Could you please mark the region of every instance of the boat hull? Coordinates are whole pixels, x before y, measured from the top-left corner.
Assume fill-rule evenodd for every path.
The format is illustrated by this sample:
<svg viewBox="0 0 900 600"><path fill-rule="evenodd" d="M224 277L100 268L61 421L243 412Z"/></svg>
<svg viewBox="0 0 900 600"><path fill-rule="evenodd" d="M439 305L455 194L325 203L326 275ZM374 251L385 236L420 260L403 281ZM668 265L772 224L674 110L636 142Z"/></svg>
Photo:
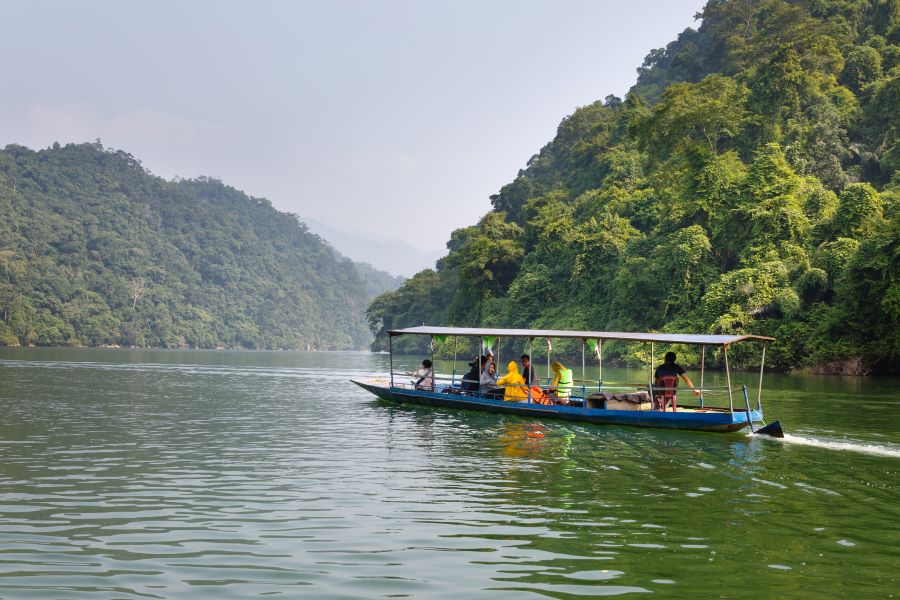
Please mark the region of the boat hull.
<svg viewBox="0 0 900 600"><path fill-rule="evenodd" d="M740 430L749 426L746 411L735 412L710 410L702 412L688 410L672 412L637 410L610 410L578 406L576 407L518 402L508 402L486 398L399 388L392 388L385 382L350 380L354 383L382 399L395 402L431 406L456 408L530 417L555 419L600 424L609 424L653 428L721 432L731 432ZM762 413L751 409L749 418L755 421L762 421Z"/></svg>

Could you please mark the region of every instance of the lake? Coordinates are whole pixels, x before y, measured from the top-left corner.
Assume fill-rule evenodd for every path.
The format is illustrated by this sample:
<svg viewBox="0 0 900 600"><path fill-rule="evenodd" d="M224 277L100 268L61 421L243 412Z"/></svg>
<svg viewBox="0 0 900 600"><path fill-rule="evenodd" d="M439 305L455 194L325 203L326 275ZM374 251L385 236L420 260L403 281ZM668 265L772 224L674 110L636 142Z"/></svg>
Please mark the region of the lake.
<svg viewBox="0 0 900 600"><path fill-rule="evenodd" d="M768 420L781 419L788 437L782 441L731 434L668 431L544 421L455 410L397 406L377 400L347 380L384 373L388 356L363 353L327 353L1 348L0 357L0 598L389 598L579 598L647 592L664 597L751 598L895 598L900 590L900 495L900 378L768 375L762 403ZM615 378L642 381L646 374L621 370ZM736 377L755 386L756 373ZM399 361L411 371L416 357Z"/></svg>

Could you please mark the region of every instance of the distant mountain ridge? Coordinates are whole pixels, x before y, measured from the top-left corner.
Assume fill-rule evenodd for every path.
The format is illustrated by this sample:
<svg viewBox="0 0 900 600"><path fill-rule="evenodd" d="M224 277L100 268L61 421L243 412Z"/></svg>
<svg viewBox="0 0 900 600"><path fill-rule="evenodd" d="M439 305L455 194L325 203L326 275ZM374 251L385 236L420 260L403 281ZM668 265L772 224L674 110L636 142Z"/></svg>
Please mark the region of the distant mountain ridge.
<svg viewBox="0 0 900 600"><path fill-rule="evenodd" d="M380 240L369 234L345 231L311 218L301 217L311 231L328 240L338 252L356 261L368 263L379 269L405 278L423 269L433 267L438 259L445 254L445 250L424 251L402 241L388 241Z"/></svg>
<svg viewBox="0 0 900 600"><path fill-rule="evenodd" d="M98 144L57 145L37 152L14 144L0 151L0 316L0 345L113 345L167 347L362 350L371 340L363 310L374 296L399 285L400 279L344 257L292 215L275 210L267 200L251 197L216 180L205 178L169 182L148 174L137 159L124 152L105 149Z"/></svg>

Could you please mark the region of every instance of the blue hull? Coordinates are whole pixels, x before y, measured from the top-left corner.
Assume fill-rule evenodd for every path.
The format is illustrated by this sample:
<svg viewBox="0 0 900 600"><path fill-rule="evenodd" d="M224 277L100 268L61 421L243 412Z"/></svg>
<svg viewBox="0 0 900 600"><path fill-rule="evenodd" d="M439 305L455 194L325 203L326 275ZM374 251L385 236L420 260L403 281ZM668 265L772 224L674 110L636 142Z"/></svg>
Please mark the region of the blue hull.
<svg viewBox="0 0 900 600"><path fill-rule="evenodd" d="M541 418L547 418L599 424L611 424L655 428L723 432L737 431L749 426L746 411L709 410L705 412L679 411L675 412L619 410L610 410L584 407L532 404L426 391L396 388L378 384L351 380L355 384L383 399L401 403L457 408ZM751 409L750 418L755 422L762 420L762 412Z"/></svg>

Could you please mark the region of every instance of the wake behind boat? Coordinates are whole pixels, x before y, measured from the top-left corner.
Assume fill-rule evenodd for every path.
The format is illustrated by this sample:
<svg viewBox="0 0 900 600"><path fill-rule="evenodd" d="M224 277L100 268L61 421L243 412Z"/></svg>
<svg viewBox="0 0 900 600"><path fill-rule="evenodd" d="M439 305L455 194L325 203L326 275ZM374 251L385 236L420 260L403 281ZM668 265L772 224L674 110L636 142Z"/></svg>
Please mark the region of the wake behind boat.
<svg viewBox="0 0 900 600"><path fill-rule="evenodd" d="M754 433L784 437L778 420L759 429L755 424L763 422L762 391L766 346L774 338L751 335L714 335L476 328L421 326L389 331L390 373L382 378L351 381L382 399L396 402L467 409L593 423L720 432L738 431L749 426ZM540 387L519 384L516 401L505 400L492 394L465 388L456 374L456 355L451 377L432 374L426 385L410 380L409 375L394 371L393 338L402 335L428 335L432 342L449 338L472 337L481 338L482 356L503 338L526 340L529 346L535 340L547 340L548 374L550 369L551 339L580 339L582 352L582 378L569 378L563 399ZM695 389L697 403L683 404L677 400L677 378L654 378L652 369L656 344L682 344L701 347L700 385ZM602 381L602 346L608 340L648 345L648 377L646 381L618 383ZM759 343L762 348L756 402L752 409L746 385L733 387L728 357L729 348L738 343ZM727 386L716 388L704 386L705 356L707 347L720 348L723 354ZM600 368L599 380L585 380L585 351L589 346L595 354ZM709 398L719 398L721 406L709 402Z"/></svg>

